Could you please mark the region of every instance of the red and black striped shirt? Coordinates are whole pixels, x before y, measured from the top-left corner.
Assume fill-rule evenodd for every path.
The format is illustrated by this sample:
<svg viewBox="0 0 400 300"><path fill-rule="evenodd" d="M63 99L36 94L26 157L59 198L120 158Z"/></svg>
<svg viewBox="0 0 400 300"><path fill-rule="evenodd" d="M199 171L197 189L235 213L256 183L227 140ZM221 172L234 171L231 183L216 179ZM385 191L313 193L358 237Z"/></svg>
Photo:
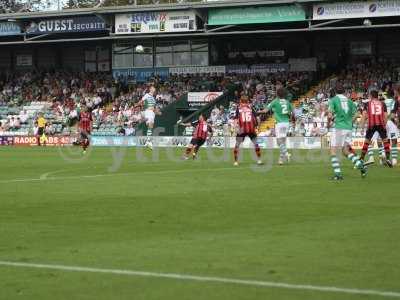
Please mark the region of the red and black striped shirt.
<svg viewBox="0 0 400 300"><path fill-rule="evenodd" d="M252 134L256 133L256 129L257 121L255 113L249 104L240 104L236 112L236 119L238 120L239 128L239 133L242 134Z"/></svg>
<svg viewBox="0 0 400 300"><path fill-rule="evenodd" d="M371 128L375 126L386 126L385 117L385 112L387 112L387 109L385 103L376 99L372 99L367 103L366 107L366 111L368 115L368 127Z"/></svg>
<svg viewBox="0 0 400 300"><path fill-rule="evenodd" d="M201 139L206 140L209 132L212 132L212 130L208 123L205 121L198 121L197 125L193 133L193 138L197 139Z"/></svg>
<svg viewBox="0 0 400 300"><path fill-rule="evenodd" d="M92 122L92 116L90 112L82 112L80 113L79 122L79 126L80 130L85 132L90 133L91 132Z"/></svg>

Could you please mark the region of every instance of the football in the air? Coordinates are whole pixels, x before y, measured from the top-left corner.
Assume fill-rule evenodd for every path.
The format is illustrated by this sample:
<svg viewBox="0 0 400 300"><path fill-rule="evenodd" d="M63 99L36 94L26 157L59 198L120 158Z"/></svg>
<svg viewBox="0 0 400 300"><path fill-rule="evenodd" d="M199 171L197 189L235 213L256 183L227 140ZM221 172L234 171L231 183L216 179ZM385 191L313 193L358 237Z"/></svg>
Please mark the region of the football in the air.
<svg viewBox="0 0 400 300"><path fill-rule="evenodd" d="M135 52L138 53L143 53L144 51L144 47L141 45L137 45L135 48Z"/></svg>

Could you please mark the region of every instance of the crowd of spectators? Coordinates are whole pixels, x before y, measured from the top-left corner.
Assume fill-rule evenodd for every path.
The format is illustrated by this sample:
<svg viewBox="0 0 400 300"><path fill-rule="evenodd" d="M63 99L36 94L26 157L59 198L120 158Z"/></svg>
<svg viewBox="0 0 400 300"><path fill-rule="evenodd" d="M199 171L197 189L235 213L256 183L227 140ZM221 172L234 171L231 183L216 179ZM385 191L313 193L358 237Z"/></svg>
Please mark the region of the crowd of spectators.
<svg viewBox="0 0 400 300"><path fill-rule="evenodd" d="M258 111L275 98L275 91L278 86L286 87L288 100L293 100L296 123L290 128L290 136L321 136L327 132L327 116L328 102L334 86L339 82L346 90L346 94L360 106L367 100L368 92L373 89L384 91L391 88L398 79L398 73L394 65L383 61L375 62L368 61L350 65L340 73L322 81L312 92L308 92L313 78L310 72L293 73L287 72L268 74L235 74L219 75L215 74L173 75L163 80L155 76L145 83L115 79L110 74L100 73L36 72L5 74L0 77L0 106L15 107L20 109L5 117L0 114L0 132L9 131L17 131L30 125L34 127L34 117L24 107L30 103L46 103L47 115L51 120L47 129L48 133L59 133L60 129L69 130L75 124L82 106L86 106L92 111L95 129L107 128L112 125L118 135L134 135L136 126L143 120L142 107L138 105L149 85L157 86L156 109L160 110L165 106L181 98L184 93L206 91L226 91L229 85L234 86L236 90L228 106L218 105L212 109L209 119L216 135L235 135L234 117L239 98L243 95L250 97L254 108ZM272 124L258 133L263 136L274 136L274 129ZM260 115L260 122L268 119L271 115ZM187 128L185 134L191 134L192 128ZM357 126L355 134L363 134Z"/></svg>
<svg viewBox="0 0 400 300"><path fill-rule="evenodd" d="M256 74L229 74L225 77L225 81L228 81L237 87L233 97L229 103L228 107L220 106L214 107L211 112L208 121L212 126L215 135L220 136L235 136L237 128L234 119L236 110L240 97L244 95L250 98L253 108L257 111L261 110L271 101L276 97L276 88L282 86L286 88L288 100L293 100L307 91L313 78L311 74L306 72L297 72L295 73L287 72L281 73L273 73L264 75ZM274 131L272 127L265 132L258 133L264 136L274 136ZM260 121L266 120L271 115L259 115ZM190 127L185 130L185 135L191 135L193 128Z"/></svg>
<svg viewBox="0 0 400 300"><path fill-rule="evenodd" d="M110 126L117 127L117 134L134 134L136 125L142 121L142 107L137 105L150 85L155 85L158 91L156 97L156 109L160 110L165 106L177 100L184 94L191 91L220 91L224 89L225 82L223 76L211 75L172 75L166 80L155 77L144 83L114 79L109 74L101 73L37 72L22 73L4 74L0 76L0 107L19 108L19 112L13 111L5 116L0 116L2 122L1 131L8 131L18 130L22 125L30 122L33 128L35 116L29 115L23 107L31 103L46 103L48 108L45 113L51 120L47 129L48 133L53 133L61 124L64 129L68 130L76 123L80 110L84 106L88 107L93 113L94 129Z"/></svg>
<svg viewBox="0 0 400 300"><path fill-rule="evenodd" d="M294 131L296 135L310 136L321 135L327 133L327 119L328 101L334 94L334 88L338 83L345 88L345 95L349 98L353 100L359 109L368 101L369 93L372 89L383 93L393 88L399 81L399 73L396 65L383 60L377 62L373 60L366 60L354 64L350 64L338 74L334 75L323 81L321 83L310 96L301 98L295 111L295 115L297 120L296 127ZM359 122L361 118L357 118L355 122L354 136L363 136L364 134Z"/></svg>
<svg viewBox="0 0 400 300"><path fill-rule="evenodd" d="M373 60L366 60L354 64L350 64L338 74L321 81L320 84L307 93L311 80L310 73L281 73L264 76L251 76L243 75L230 77L233 82L241 87L236 93L228 108L220 107L213 107L208 121L212 126L216 135L232 136L236 135L236 126L233 120L236 104L242 94L249 96L256 111L260 110L267 104L275 98L275 91L277 86L283 86L287 89L289 100L293 100L294 108L295 123L290 126L289 135L303 137L319 137L328 133L328 101L334 94L334 88L338 83L346 89L346 96L353 100L360 109L368 100L369 91L374 90L384 92L392 88L400 81L399 70L395 65L384 60L378 62ZM259 131L259 136L275 136L273 124ZM358 117L355 122L354 136L363 136L364 132L360 125ZM260 121L267 119L270 115L265 116L260 115ZM191 128L187 128L186 134L191 134Z"/></svg>

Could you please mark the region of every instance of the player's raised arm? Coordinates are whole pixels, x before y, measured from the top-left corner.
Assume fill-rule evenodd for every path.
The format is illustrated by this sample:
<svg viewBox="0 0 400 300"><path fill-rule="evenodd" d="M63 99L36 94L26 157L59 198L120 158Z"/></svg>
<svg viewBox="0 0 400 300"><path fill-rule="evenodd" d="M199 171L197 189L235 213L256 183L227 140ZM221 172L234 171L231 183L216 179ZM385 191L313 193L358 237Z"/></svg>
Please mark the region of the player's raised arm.
<svg viewBox="0 0 400 300"><path fill-rule="evenodd" d="M383 114L384 124L386 124L389 118L390 114L390 111L388 115L388 112L387 107L385 103L383 102L382 101Z"/></svg>

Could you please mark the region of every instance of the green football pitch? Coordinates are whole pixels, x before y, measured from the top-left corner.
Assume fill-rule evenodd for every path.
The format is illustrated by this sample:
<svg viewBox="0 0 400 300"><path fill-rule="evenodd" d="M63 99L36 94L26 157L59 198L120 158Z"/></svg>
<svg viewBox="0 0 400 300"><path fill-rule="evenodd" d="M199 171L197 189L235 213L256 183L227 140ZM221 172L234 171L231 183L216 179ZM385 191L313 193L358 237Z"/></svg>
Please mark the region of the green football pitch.
<svg viewBox="0 0 400 300"><path fill-rule="evenodd" d="M22 148L2 147L0 153L0 300L25 299L56 300L69 299L146 299L203 299L207 300L240 299L302 299L306 300L357 299L400 299L400 227L399 168L389 169L378 165L370 167L368 177L364 179L347 162L343 162L344 182L329 181L332 172L328 157L319 151L294 153L292 164L285 166L277 166L277 152L263 152L265 166L255 167L250 151L245 152L240 167L233 167L230 153L215 149L211 154L203 148L198 161L179 161L180 150L164 149L157 151L129 148L95 148L84 156L74 148Z"/></svg>

